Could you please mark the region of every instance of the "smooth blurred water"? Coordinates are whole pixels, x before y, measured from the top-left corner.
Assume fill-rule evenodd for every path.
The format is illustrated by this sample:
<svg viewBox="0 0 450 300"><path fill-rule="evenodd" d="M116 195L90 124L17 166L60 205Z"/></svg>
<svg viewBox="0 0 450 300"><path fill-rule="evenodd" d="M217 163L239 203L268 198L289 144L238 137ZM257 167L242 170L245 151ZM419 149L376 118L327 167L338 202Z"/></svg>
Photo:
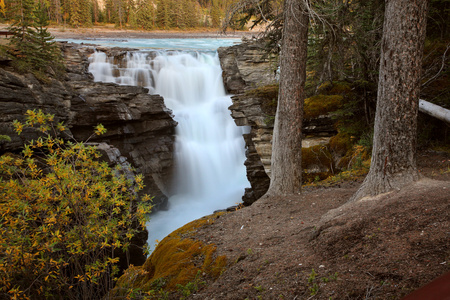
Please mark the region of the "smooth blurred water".
<svg viewBox="0 0 450 300"><path fill-rule="evenodd" d="M149 88L151 93L163 95L167 107L173 110L178 125L176 129L175 158L176 173L174 178L172 194L169 200L169 210L153 214L148 225L149 237L148 242L152 249L157 240L162 240L167 234L193 220L209 214L218 209L223 209L241 202L241 198L248 183L244 164L245 156L245 145L242 135L247 128L237 127L231 117L228 108L232 103L223 86L222 73L217 53L213 52L140 52L127 53L126 66L121 68L112 64L112 60L100 51L92 55L89 69L96 81L113 82L120 84L137 85Z"/></svg>

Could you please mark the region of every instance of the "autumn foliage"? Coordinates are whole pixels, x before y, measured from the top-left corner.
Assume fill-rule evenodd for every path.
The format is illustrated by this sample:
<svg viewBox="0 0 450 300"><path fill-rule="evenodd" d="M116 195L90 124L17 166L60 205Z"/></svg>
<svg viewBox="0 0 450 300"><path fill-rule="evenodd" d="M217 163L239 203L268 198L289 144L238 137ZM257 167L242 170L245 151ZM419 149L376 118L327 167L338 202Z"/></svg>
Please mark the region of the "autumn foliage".
<svg viewBox="0 0 450 300"><path fill-rule="evenodd" d="M138 201L137 192L143 188L143 179L141 175L128 179L120 166L111 169L106 161L99 161L100 155L96 147L61 138L59 133L67 132L63 123L54 124L53 116L39 111L27 111L26 123L14 122L15 131L20 134L24 128L33 127L42 132L42 137L28 143L25 147L21 155L7 154L0 157L0 298L23 299L41 299L45 298L72 299L100 299L111 288L118 270L116 264L119 260L114 254L116 250L126 251L134 234L145 225L150 208L150 197L145 196ZM95 134L103 134L106 130L100 125L95 128Z"/></svg>

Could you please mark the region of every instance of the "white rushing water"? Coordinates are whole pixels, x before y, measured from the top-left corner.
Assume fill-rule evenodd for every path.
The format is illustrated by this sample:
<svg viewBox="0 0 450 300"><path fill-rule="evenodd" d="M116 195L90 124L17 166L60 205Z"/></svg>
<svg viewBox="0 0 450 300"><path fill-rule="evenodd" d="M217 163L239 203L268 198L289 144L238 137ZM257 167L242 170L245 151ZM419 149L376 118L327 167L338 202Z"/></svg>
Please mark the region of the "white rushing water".
<svg viewBox="0 0 450 300"><path fill-rule="evenodd" d="M159 52L151 55L147 52L128 53L126 68L122 68L112 65L111 61L103 52L97 52L92 56L89 69L96 81L111 82L130 85L139 85L149 88L151 93L163 95L167 107L173 110L178 125L176 129L175 156L176 173L173 184L173 194L169 200L169 210L153 214L148 225L149 237L148 242L153 251L155 243L174 230L193 220L218 210L240 203L245 189L249 184L246 178L244 141L242 135L246 129L235 125L228 108L232 103L224 88L218 56L215 52L200 53L172 52Z"/></svg>

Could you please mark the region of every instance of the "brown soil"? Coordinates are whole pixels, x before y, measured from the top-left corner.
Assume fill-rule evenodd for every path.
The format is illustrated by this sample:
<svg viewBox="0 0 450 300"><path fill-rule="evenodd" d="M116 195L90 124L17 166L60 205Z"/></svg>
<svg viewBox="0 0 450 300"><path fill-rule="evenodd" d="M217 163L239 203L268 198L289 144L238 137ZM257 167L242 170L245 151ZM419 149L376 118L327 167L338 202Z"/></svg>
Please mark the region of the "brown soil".
<svg viewBox="0 0 450 300"><path fill-rule="evenodd" d="M190 298L197 299L399 299L450 270L450 154L428 152L420 154L419 163L421 171L426 177L415 184L379 197L350 204L345 204L361 182L350 182L329 188L310 188L298 196L262 198L251 206L220 217L212 225L200 228L195 234L195 238L217 245L218 255L227 255L229 264L228 269L215 281L208 281Z"/></svg>

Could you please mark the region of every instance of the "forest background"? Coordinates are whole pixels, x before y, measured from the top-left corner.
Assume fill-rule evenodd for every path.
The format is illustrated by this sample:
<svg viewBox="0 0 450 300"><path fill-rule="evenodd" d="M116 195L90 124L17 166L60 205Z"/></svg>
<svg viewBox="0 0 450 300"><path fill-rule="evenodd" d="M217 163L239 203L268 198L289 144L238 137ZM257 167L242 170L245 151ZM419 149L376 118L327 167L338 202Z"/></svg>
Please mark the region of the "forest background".
<svg viewBox="0 0 450 300"><path fill-rule="evenodd" d="M239 0L39 0L31 2L44 6L51 24L55 25L75 27L88 27L105 23L114 24L120 28L141 29L145 30L166 29L219 28L224 17L227 8ZM19 13L17 9L24 0L0 0L0 22L10 21ZM237 23L230 25L234 29L244 29L243 25ZM281 0L277 0L273 2L282 2Z"/></svg>

